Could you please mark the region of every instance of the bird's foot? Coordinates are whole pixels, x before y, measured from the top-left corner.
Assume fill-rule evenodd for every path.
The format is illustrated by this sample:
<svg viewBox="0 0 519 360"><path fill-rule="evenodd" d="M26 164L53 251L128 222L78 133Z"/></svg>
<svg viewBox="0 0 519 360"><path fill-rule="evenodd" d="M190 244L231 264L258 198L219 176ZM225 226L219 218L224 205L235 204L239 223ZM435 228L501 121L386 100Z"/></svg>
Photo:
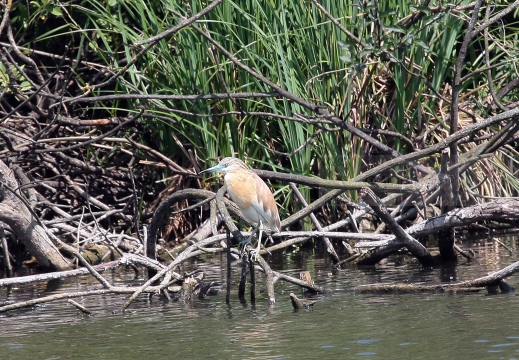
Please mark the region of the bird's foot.
<svg viewBox="0 0 519 360"><path fill-rule="evenodd" d="M260 255L261 245L261 240L259 237L258 242L258 244L256 248L251 250L250 253L250 259L255 262L257 261L257 257Z"/></svg>
<svg viewBox="0 0 519 360"><path fill-rule="evenodd" d="M252 249L250 252L250 260L256 262L257 262L257 258L259 255L259 251L256 249Z"/></svg>
<svg viewBox="0 0 519 360"><path fill-rule="evenodd" d="M248 238L240 242L239 242L238 246L238 250L239 250L241 255L245 254L246 246L251 244L253 238L249 237Z"/></svg>
<svg viewBox="0 0 519 360"><path fill-rule="evenodd" d="M250 237L238 243L238 248L242 256L244 255L247 249L247 246L252 244L252 240ZM258 246L249 250L250 259L253 261L257 261L257 257L260 255L261 245L261 244L258 240Z"/></svg>

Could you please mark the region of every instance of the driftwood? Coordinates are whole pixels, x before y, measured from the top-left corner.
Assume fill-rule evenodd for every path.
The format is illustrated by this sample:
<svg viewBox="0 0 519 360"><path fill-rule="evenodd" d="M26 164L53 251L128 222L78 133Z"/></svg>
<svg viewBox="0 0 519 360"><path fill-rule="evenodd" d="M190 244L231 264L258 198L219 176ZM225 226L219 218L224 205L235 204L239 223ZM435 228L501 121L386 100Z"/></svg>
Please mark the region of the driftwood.
<svg viewBox="0 0 519 360"><path fill-rule="evenodd" d="M420 262L423 266L429 266L433 264L433 260L430 254L425 247L405 231L390 215L384 205L372 191L366 188L362 188L360 194L361 198L366 202L386 225L395 236L399 243L407 248Z"/></svg>
<svg viewBox="0 0 519 360"><path fill-rule="evenodd" d="M480 222L497 221L514 224L519 223L519 212L516 210L519 205L519 200L515 199L500 199L495 201L478 205L474 205L463 209L457 209L443 215L437 216L413 225L405 230L408 235L415 237L421 237L432 234L436 234L442 230L465 227L469 227L473 224ZM398 251L403 246L393 234L382 240L380 235L373 234L373 241L369 241L361 240L356 243L355 248L369 248L371 251L360 256L351 260L358 264L368 265L376 263L382 259Z"/></svg>
<svg viewBox="0 0 519 360"><path fill-rule="evenodd" d="M513 291L513 289L504 282L504 279L518 272L519 272L519 262L516 262L502 269L483 277L471 280L450 284L418 285L408 284L377 284L360 286L352 290L353 291L364 293L370 292L396 292L400 293L411 292L454 292L477 291L485 288L490 292L494 292L496 287L498 287L505 292Z"/></svg>
<svg viewBox="0 0 519 360"><path fill-rule="evenodd" d="M406 231L410 234L417 237L436 233L441 229L459 227L466 227L479 222L485 222L494 221L513 225L519 223L519 199L497 199L490 202L475 205L460 209L456 209L442 215L434 217L409 227Z"/></svg>
<svg viewBox="0 0 519 360"><path fill-rule="evenodd" d="M34 91L29 97L16 86L9 87L17 101L12 105L7 98L3 106L0 136L5 146L0 151L0 231L0 238L5 268L13 270L18 265L9 250L13 239L22 243L41 268L56 270L70 269L76 261L82 269L0 280L0 286L92 273L104 289L58 295L0 307L4 311L62 298L99 294L131 294L123 308L128 307L138 295L160 293L167 297L177 291L186 302L205 289L200 279L177 274L174 269L185 261L202 254L227 252L229 285L231 281L231 263L241 256L230 244L249 234L240 232L229 215L244 220L231 202L223 196L223 188L217 193L198 189L200 182L194 175L198 166L196 155L186 153L194 170L188 170L158 151L133 140L128 134L139 118L157 116L142 110L133 116L95 119L78 119L85 114L68 115L74 108L68 106L115 100L155 100L197 101L251 98L281 98L305 109L306 113L293 115L289 120L316 124L321 132L331 125L352 135L389 159L375 163L353 179L343 181L261 170L256 171L260 176L291 186L302 208L282 221L284 231L272 236L276 242L243 267L251 272L262 271L266 274L267 302L275 304L274 283L280 280L320 293L329 291L309 281L294 278L271 269L266 254L313 240L323 242L335 266L351 264L372 265L402 249L406 249L426 267L437 261L456 260L453 228L470 229L473 224L496 222L501 226L517 226L519 218L519 201L515 199L494 199L482 204L475 197L465 209L459 205L460 175L504 146L517 140L519 109L515 104L497 106L501 112L480 120L459 104L460 77L467 44L481 31L476 27L477 11L473 12L456 64L452 98L450 102L451 120L449 134L433 145L415 149L413 142L400 136L410 147L409 153L402 155L373 135L381 129L361 129L347 119L335 116L329 109L290 93L231 53L197 25L196 21L223 2L217 0L189 18L181 18L177 26L136 44L139 48L133 58L114 73L104 67L94 78L105 79L88 85L88 92L71 95L63 88L52 94L48 84L59 76L60 66L54 73L40 70L34 61L23 53L37 53L32 49L22 49L11 40L1 44L1 56L7 72L19 67L18 60L6 57L6 48L15 53L33 74L25 77L35 82ZM270 89L269 92L171 95L128 94L87 96L96 89L102 89L121 76L157 43L186 27L200 34L239 71L246 72ZM513 265L490 276L468 282L428 287L407 285L372 285L370 289L380 291L409 290L468 289L495 286L505 287L503 279L517 271ZM180 243L172 250L162 244L158 247L164 224L173 215L205 206L209 202L211 216L196 229L197 222L184 221L185 230L172 229ZM144 165L167 169L181 180L156 199L157 207L142 207L154 213L142 215L139 202L142 194L154 191L145 185L155 180ZM137 264L149 270L149 279L141 288L112 286L101 274L103 269ZM335 223L325 225L320 210L334 200L347 202L351 210ZM431 234L443 234L437 244L442 256L432 259L429 251L415 239ZM357 222L368 213L384 222L374 234L360 233ZM102 159L118 153L118 165L104 166L83 158L88 146ZM308 186L323 195L308 204L298 193L296 184ZM363 41L354 37L316 1L311 2L353 41L365 48ZM367 207L344 198L345 191L362 190ZM418 162L442 154L440 172ZM396 165L422 175L411 180L393 171ZM300 231L299 222L309 216L318 231ZM247 113L245 108L231 114L280 118L285 115L264 113ZM457 125L459 110L474 120L464 127ZM53 59L77 66L80 62L61 55L47 54ZM442 215L430 217L427 210L432 203L441 208ZM217 230L222 220L229 233L228 244L221 244L226 236ZM122 257L105 265L91 266L98 261L106 261L111 253ZM173 260L166 266L156 260L158 251ZM336 247L348 240L356 245L344 244L348 249L346 258ZM516 81L502 88L500 97L518 85ZM462 142L474 144L470 150L460 153ZM10 27L7 7L1 28ZM424 220L408 227L408 221L415 221L420 213ZM87 256L103 248L101 257ZM10 169L4 164L16 159ZM98 64L84 63L94 70ZM492 93L493 101L499 105L496 94ZM486 129L500 126L500 131ZM378 177L382 178L379 183L371 180ZM387 228L392 234L382 234ZM370 291L368 286L358 291Z"/></svg>
<svg viewBox="0 0 519 360"><path fill-rule="evenodd" d="M22 243L37 260L43 268L59 270L70 269L71 263L60 252L57 246L51 241L46 230L41 222L29 206L28 202L24 199L24 195L20 192L18 183L14 177L13 171L8 168L4 162L0 161L0 220L9 226L18 240Z"/></svg>
<svg viewBox="0 0 519 360"><path fill-rule="evenodd" d="M355 223L359 217L373 210L369 207L357 206L358 210L352 215L333 224L323 226L317 231L306 232L289 230L273 235L274 239L285 240L262 251L261 255L285 248L294 244L317 238L328 239L327 247L335 253L338 258L334 248L334 239L349 239L358 243L355 248L370 247L370 252L358 253L341 260L338 264L353 262L359 264L373 264L405 247L409 250L410 243L401 243L402 236L398 239L394 235L357 233L337 230ZM514 199L501 199L461 209L454 209L442 215L427 219L406 229L396 230L402 235L401 231L415 238L435 233L442 229L465 227L477 222L497 221L507 224L517 224L519 203ZM149 283L138 289L132 289L133 296L129 298L125 306L129 305L137 295L143 292L149 293L162 292L167 296L172 280L173 269L183 261L203 253L224 251L222 247L206 248L221 241L226 235L216 233L217 224L222 220L216 219L226 207L239 217L239 213L229 200L220 196L220 214L213 213L213 221L207 222L191 239L191 246L187 241L174 251L179 255L170 266L147 266L155 281L162 279L159 285L153 286ZM277 173L257 171L261 175L268 178L315 186L330 186L331 190L295 214L283 220L282 227L288 228L336 198L347 188L361 189L366 183L362 181L364 174L347 183L322 181L293 174L287 177ZM194 204L190 208L198 207L208 201L216 203L216 194L207 190L185 189L171 195L159 205L155 211L148 236L145 236L146 252L152 259L156 253L156 245L160 230L173 204L190 199L201 200L198 204ZM431 173L412 186L396 187L386 187L379 184L369 184L370 188L376 190L393 190L397 193L382 199L382 203L393 201L402 193L415 192L423 196L413 196L417 205L410 210L395 217L398 222L410 217L410 214L422 211L424 204L420 199L428 194L432 198L442 182L440 174ZM327 291L314 284L307 284L271 270L264 258L258 256L259 270L267 272L268 296L270 304L275 302L273 284L278 280L284 280L320 292ZM71 234L75 232L85 238L90 236L83 228L79 229L62 222L45 220L47 225L53 227L51 232L48 228L44 233L50 235L54 229L67 230ZM476 155L470 154L460 160L467 166L481 159L480 155L492 147L480 147ZM135 251L142 251L142 244L139 239L125 237L126 248ZM121 249L122 243L117 239L123 239L122 234L103 234L104 239L114 239L113 249ZM122 293L119 289L100 279L107 293ZM55 211L71 222L82 220L77 216L69 216L54 206ZM85 215L100 218L109 212L117 215L119 211L110 210L96 213L92 212ZM239 232L234 227L233 238L239 239L249 234ZM68 181L74 191L80 193L81 189ZM232 220L224 217L226 225L232 228ZM91 202L99 208L103 208L102 204ZM9 189L17 189L19 185L11 185ZM379 202L376 209L384 209ZM320 226L314 217L315 226ZM129 216L120 216L122 220ZM4 192L8 197L11 192ZM71 260L65 259L69 265ZM473 128L480 129L480 125ZM85 252L86 247L80 249ZM237 255L232 251L233 257ZM71 256L77 256L71 252Z"/></svg>
<svg viewBox="0 0 519 360"><path fill-rule="evenodd" d="M294 293L290 293L290 299L294 310L305 309L309 309L313 308L313 306L317 301L315 300L301 299L297 297Z"/></svg>
<svg viewBox="0 0 519 360"><path fill-rule="evenodd" d="M380 284L364 285L345 292L376 293L436 292L457 292L478 291L485 288L489 291L495 291L496 286L505 291L511 291L503 280L519 271L519 261L486 276L472 280L450 284L419 285L405 284ZM128 287L114 286L110 285L105 289L74 292L47 296L17 303L5 304L0 307L0 312L4 312L62 299L69 299L77 297L91 296L105 294L130 294L136 291L152 294L158 291L162 291L171 284L171 280L176 281L184 277L174 273L173 277L169 276L167 285L161 284L160 286ZM87 273L83 268L64 272L59 272L2 280L0 286L4 286L80 275ZM118 261L89 268L97 273L117 266L125 266L129 264L139 264L164 270L168 269L161 264L151 262L143 256L126 255ZM282 279L319 293L326 293L333 292L307 281L294 278L287 275L273 271L273 276L278 279ZM198 255L190 249L186 250L192 256L182 255L183 259ZM180 294L183 286L178 286L172 289ZM306 300L299 299L302 308L306 307ZM187 300L193 298L191 293ZM195 286L199 286L198 280Z"/></svg>

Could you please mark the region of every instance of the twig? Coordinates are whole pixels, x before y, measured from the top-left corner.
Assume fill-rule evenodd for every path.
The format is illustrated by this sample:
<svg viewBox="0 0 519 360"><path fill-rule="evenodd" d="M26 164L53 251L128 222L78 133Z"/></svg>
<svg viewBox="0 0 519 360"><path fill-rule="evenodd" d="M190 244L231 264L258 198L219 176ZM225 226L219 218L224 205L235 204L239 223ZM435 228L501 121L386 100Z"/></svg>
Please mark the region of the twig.
<svg viewBox="0 0 519 360"><path fill-rule="evenodd" d="M335 25L345 34L356 43L361 47L364 48L368 47L368 46L365 42L358 38L353 34L349 31L326 10L318 1L314 0L312 0L312 1L317 8Z"/></svg>
<svg viewBox="0 0 519 360"><path fill-rule="evenodd" d="M140 112L127 120L119 124L112 129L107 132L92 139L83 142L79 144L73 145L63 148L53 148L35 149L34 152L36 153L59 152L67 151L82 147L101 140L106 137L107 137L128 125L134 122L140 118L144 111L141 108Z"/></svg>
<svg viewBox="0 0 519 360"><path fill-rule="evenodd" d="M334 264L337 264L340 260L331 242L328 237L323 237L323 240L327 248L327 250ZM292 190L298 199L305 208L308 204L294 183L290 182L289 185ZM318 231L322 231L322 227L315 215L312 213L310 213L310 218L314 224Z"/></svg>
<svg viewBox="0 0 519 360"><path fill-rule="evenodd" d="M277 92L249 92L245 93L216 93L196 95L173 95L151 94L117 94L83 98L78 98L69 102L70 104L81 103L88 103L106 101L129 100L171 100L190 101L213 100L240 99L261 98L270 98L280 96Z"/></svg>
<svg viewBox="0 0 519 360"><path fill-rule="evenodd" d="M93 313L85 307L71 299L68 299L68 303L72 304L74 306L80 310L83 313L92 317Z"/></svg>

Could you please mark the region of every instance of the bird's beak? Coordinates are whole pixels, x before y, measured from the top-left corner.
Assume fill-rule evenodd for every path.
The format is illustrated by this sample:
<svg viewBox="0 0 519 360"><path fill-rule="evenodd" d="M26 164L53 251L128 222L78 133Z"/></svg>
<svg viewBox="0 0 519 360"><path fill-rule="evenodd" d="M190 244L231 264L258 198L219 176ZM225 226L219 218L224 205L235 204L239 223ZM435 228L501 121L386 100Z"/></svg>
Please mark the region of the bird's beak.
<svg viewBox="0 0 519 360"><path fill-rule="evenodd" d="M215 166L204 170L198 173L198 175L204 174L206 173L210 173L219 172L223 170L225 166L220 164Z"/></svg>

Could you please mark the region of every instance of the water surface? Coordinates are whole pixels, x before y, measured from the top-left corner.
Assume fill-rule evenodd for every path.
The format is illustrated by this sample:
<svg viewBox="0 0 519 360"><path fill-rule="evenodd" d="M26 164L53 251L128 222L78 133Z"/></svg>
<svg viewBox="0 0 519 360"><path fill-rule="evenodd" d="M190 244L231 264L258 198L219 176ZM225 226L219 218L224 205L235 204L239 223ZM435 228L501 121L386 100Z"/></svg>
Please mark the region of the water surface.
<svg viewBox="0 0 519 360"><path fill-rule="evenodd" d="M324 254L307 251L274 256L268 259L273 268L296 276L301 269L310 271L316 282L338 292L319 296L313 310L294 311L289 300L289 292L301 293L298 287L285 283L276 283L277 304L272 308L267 307L264 293L260 294L255 306L243 304L234 296L229 307L221 295L190 302L167 302L155 299L150 302L143 296L124 314L118 311L126 296L97 296L74 299L94 312L94 317L85 317L65 301L57 301L33 308L0 314L0 353L2 359L171 359L299 359L322 358L423 359L519 359L519 299L515 293L490 295L485 292L461 294L392 294L362 295L345 291L359 285L390 282L409 283L435 283L465 280L485 275L518 260L516 240L501 239L513 252L490 240L469 245L479 257L472 264L462 260L457 266L423 270L414 262L400 264L397 257L375 267L363 269L349 268L335 272ZM0 290L0 300L19 300L67 291L93 289L98 286L89 275L78 278ZM223 282L225 278L225 263L211 256L197 260L193 267L203 266L210 280ZM113 283L135 284L144 282L144 276L125 269L119 269L103 274ZM517 288L519 281L516 276L507 279L509 284Z"/></svg>

